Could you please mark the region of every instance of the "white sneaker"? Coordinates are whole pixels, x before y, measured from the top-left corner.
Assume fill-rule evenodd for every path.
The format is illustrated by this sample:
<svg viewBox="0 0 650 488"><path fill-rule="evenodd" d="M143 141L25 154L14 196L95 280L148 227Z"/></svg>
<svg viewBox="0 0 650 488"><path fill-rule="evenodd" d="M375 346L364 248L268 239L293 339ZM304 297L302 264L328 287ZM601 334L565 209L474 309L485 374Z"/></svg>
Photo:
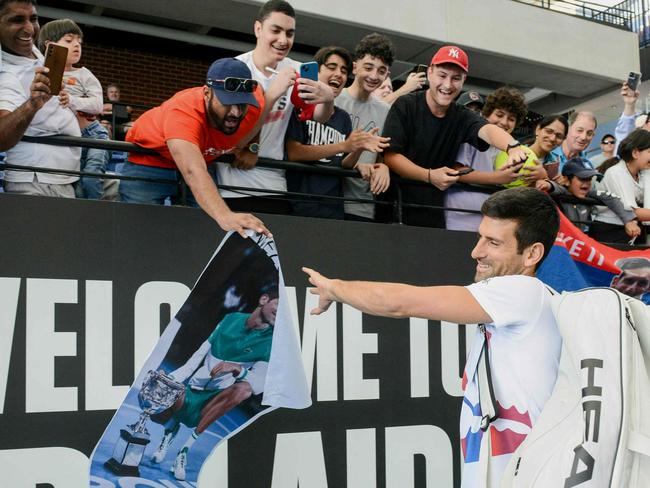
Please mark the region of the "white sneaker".
<svg viewBox="0 0 650 488"><path fill-rule="evenodd" d="M153 463L161 463L166 456L169 448L175 437L176 432L172 431L164 435L158 448L152 456Z"/></svg>
<svg viewBox="0 0 650 488"><path fill-rule="evenodd" d="M171 471L173 472L174 476L177 480L181 481L185 480L186 476L187 454L187 449L183 448L178 454L172 467Z"/></svg>

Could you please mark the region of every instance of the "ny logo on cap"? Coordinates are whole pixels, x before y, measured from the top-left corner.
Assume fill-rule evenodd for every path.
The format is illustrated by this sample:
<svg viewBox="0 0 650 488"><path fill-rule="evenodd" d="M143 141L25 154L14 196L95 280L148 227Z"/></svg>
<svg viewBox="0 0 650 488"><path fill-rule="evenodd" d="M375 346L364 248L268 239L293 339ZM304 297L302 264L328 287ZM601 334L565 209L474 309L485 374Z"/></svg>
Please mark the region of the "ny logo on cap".
<svg viewBox="0 0 650 488"><path fill-rule="evenodd" d="M450 48L448 54L451 57L458 59L460 54L458 49L454 48Z"/></svg>

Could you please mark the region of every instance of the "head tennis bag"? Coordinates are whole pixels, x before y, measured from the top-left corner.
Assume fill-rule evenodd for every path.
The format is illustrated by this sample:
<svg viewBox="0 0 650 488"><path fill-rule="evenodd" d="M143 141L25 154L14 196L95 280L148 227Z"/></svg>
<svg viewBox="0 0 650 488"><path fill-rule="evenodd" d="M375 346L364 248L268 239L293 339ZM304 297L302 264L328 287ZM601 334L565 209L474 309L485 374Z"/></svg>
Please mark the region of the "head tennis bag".
<svg viewBox="0 0 650 488"><path fill-rule="evenodd" d="M591 288L553 296L553 307L563 340L558 378L553 392L531 432L513 455L502 480L502 488L592 487L650 488L650 315L646 306L640 301L626 296L610 288Z"/></svg>

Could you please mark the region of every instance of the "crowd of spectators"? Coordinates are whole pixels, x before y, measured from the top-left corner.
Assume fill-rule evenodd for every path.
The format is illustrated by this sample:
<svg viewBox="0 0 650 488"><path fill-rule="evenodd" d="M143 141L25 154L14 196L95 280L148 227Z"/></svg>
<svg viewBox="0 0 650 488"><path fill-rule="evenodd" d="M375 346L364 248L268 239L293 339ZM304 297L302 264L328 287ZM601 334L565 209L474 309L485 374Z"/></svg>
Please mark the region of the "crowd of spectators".
<svg viewBox="0 0 650 488"><path fill-rule="evenodd" d="M475 186L532 186L554 195L593 199L601 205L562 202L559 207L586 232L608 242L624 242L646 236L640 222L650 221L650 210L643 208L644 183L640 173L650 166L650 120L635 111L639 94L624 83L620 92L625 106L614 133L601 138L601 154L589 160L585 152L594 138L598 121L592 113L577 111L566 118L555 113L544 117L534 127L534 137L526 147L511 135L526 120L526 98L515 88L501 87L488 94L462 90L471 65L467 54L458 46L443 46L434 55L429 66L416 66L400 87L394 90L389 72L396 54L389 38L376 32L361 38L353 53L340 46L323 46L314 57L319 69L317 80L300 77L300 64L289 57L296 33L295 10L284 0L271 0L262 6L254 22L255 49L231 59L217 60L209 69L204 86L186 89L133 121L133 108L121 102L119 85L107 83L105 100L101 84L88 68L81 65L83 32L71 19L59 19L40 26L34 0L0 0L0 152L0 161L13 165L163 179L165 183L123 180L9 168L4 171L4 192L147 203L175 203L179 197L177 180L183 179L190 188L189 202L200 206L224 228L240 230L247 228L265 229L260 221L245 211L387 223L395 218L391 204L399 194L404 206L400 218L404 224L471 231L477 230L481 204L489 195ZM159 152L159 156L95 149L46 145L23 141L21 137L63 134L101 140L122 139ZM61 92L52 96L42 56L51 42L69 48ZM343 178L326 174L261 167L256 163L261 158L356 170L358 177Z"/></svg>

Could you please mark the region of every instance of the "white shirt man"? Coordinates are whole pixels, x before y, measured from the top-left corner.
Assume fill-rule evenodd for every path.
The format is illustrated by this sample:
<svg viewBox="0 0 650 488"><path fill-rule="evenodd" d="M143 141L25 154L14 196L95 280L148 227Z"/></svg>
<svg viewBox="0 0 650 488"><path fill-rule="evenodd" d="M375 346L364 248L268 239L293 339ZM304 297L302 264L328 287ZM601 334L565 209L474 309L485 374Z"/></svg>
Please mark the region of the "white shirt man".
<svg viewBox="0 0 650 488"><path fill-rule="evenodd" d="M451 286L420 287L394 283L353 282L328 279L311 269L303 268L319 297L319 305L310 312L316 315L326 310L333 300L346 303L368 314L392 317L418 317L461 324L485 324L485 332L478 332L468 358L463 381L465 392L461 413L461 446L464 458L463 487L498 487L505 468L512 454L530 431L551 393L557 376L561 345L561 339L550 305L550 293L534 274L553 244L559 225L557 210L547 195L529 187L519 187L495 193L482 206L483 219L479 228L479 241L470 255L477 261L475 283L467 287ZM481 419L488 412L478 395L477 365L485 345L491 366L491 376L498 415L483 431L480 427ZM480 456L487 456L486 463L479 462Z"/></svg>

